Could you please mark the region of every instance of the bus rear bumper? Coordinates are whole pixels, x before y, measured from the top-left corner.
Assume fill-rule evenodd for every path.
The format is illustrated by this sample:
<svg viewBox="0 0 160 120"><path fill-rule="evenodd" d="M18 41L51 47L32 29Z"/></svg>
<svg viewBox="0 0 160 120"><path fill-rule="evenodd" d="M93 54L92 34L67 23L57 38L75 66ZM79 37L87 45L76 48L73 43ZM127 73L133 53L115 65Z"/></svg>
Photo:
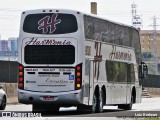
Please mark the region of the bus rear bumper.
<svg viewBox="0 0 160 120"><path fill-rule="evenodd" d="M37 92L21 90L18 90L18 99L19 103L28 104L50 104L62 106L72 106L76 105L83 104L81 101L81 90L71 91L67 92L55 93L51 93Z"/></svg>

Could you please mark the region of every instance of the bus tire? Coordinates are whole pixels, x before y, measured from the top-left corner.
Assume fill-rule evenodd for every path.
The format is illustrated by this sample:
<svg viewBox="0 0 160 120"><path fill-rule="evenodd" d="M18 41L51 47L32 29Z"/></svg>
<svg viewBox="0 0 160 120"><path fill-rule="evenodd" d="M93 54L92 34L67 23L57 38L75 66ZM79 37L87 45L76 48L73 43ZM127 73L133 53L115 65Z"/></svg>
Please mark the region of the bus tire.
<svg viewBox="0 0 160 120"><path fill-rule="evenodd" d="M89 112L91 113L95 113L97 111L98 99L95 93L94 94L93 99L93 103L90 107L89 105Z"/></svg>
<svg viewBox="0 0 160 120"><path fill-rule="evenodd" d="M129 104L122 104L118 105L119 110L120 109L129 110L133 109L132 108L134 100L133 102L134 99L132 98L134 98L132 94L131 99L131 100Z"/></svg>
<svg viewBox="0 0 160 120"><path fill-rule="evenodd" d="M97 104L97 108L98 106L97 111L98 113L102 113L103 112L104 100L104 95L103 91L101 91L99 97L98 103Z"/></svg>
<svg viewBox="0 0 160 120"><path fill-rule="evenodd" d="M133 95L131 95L131 99L130 104L127 104L126 106L126 110L131 110L133 105L134 99Z"/></svg>

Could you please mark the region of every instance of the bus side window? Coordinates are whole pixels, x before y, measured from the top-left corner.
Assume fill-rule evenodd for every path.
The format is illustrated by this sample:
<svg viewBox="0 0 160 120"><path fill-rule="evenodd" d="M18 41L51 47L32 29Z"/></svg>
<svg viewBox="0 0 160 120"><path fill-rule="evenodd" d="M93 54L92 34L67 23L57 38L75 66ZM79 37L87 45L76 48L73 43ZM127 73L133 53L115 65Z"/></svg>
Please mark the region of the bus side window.
<svg viewBox="0 0 160 120"><path fill-rule="evenodd" d="M135 81L135 73L134 66L135 65L131 64L131 74L130 72L131 76L131 82L134 83Z"/></svg>
<svg viewBox="0 0 160 120"><path fill-rule="evenodd" d="M119 82L126 83L127 81L127 64L125 63L120 63L120 73Z"/></svg>
<svg viewBox="0 0 160 120"><path fill-rule="evenodd" d="M109 61L106 61L106 65L105 63L106 67L106 71L107 81L109 82L113 82L114 69L113 65L114 66L113 62Z"/></svg>

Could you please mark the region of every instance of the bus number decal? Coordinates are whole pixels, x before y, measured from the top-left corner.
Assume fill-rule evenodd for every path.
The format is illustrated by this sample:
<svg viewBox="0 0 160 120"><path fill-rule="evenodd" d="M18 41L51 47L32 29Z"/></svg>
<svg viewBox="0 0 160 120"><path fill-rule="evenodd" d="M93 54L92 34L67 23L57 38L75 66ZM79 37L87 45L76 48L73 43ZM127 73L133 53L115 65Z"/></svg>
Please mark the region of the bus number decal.
<svg viewBox="0 0 160 120"><path fill-rule="evenodd" d="M39 25L38 30L42 30L43 35L44 34L48 32L48 30L50 34L54 32L56 29L56 25L60 23L61 23L61 19L57 19L58 14L53 14L52 17L48 16L46 16L40 20L39 19L38 23L40 26ZM52 22L49 22L50 21Z"/></svg>

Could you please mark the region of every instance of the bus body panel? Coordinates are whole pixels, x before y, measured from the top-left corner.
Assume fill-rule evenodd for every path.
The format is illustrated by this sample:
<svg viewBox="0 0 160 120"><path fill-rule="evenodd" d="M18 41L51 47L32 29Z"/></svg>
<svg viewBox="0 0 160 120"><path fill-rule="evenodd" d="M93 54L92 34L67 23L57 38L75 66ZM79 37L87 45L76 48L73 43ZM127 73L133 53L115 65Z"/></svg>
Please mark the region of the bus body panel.
<svg viewBox="0 0 160 120"><path fill-rule="evenodd" d="M25 93L26 91L27 97L23 97L23 95L18 97L20 103L27 103L32 104L32 101L29 100L29 97L33 97L37 94L41 94L47 96L54 96L54 94L61 94L63 91L65 95L69 95L70 93L75 91L75 97L76 95L77 94L81 94L81 92L76 93L75 86L75 70L76 65L82 63L84 54L84 44L82 41L82 37L81 37L83 33L79 32L84 28L80 25L82 14L79 12L68 10L62 10L62 9L57 13L56 10L52 10L51 14L59 14L59 13L72 15L76 17L78 27L77 31L72 33L64 34L60 34L50 35L52 34L45 35L28 33L23 31L23 23L24 23L27 16L37 14L48 14L50 10L48 9L44 9L46 10L39 9L41 10L36 10L26 11L22 13L21 18L20 32L19 41L18 43L20 47L18 48L19 52L18 54L19 58L18 60L21 65L23 65L24 69L24 90L18 90L18 94L22 93L20 92ZM47 45L59 45L61 46L66 45L70 45L74 46L75 50L75 60L73 64L34 64L36 63L32 64L31 63L27 64L25 60L25 47L27 46L31 46L31 45L35 46L42 45L42 46ZM72 105L76 102L76 105L78 103L84 104L81 102L83 100L79 98L81 101L75 102L78 100L77 99L73 100ZM37 95L36 100L39 101L39 95ZM67 100L64 99L64 105ZM83 86L83 81L81 82L82 86ZM47 44L46 40L48 40ZM82 66L84 66L83 63ZM78 50L81 49L83 50ZM34 94L31 93L33 92Z"/></svg>
<svg viewBox="0 0 160 120"><path fill-rule="evenodd" d="M91 68L89 79L90 77L90 88L91 86L90 93L91 91L90 98L90 104L92 104L92 99L94 90L97 84L100 88L104 85L106 89L106 98L107 104L126 104L130 102L132 89L135 85L134 83L131 83L123 80L123 82L114 81L108 81L106 73L107 72L106 67L106 61L110 61L121 62L127 64L131 64L135 65L136 68L136 60L135 56L134 49L127 47L123 47L121 46L104 43L97 42L93 40L86 40L85 43L86 49L89 49L90 47L90 55L89 53L87 54L85 59L89 59L92 60L91 65L92 70ZM98 55L97 54L97 52L95 48L95 45L99 43L101 46ZM97 56L101 56L101 60L100 61L96 60L96 54ZM135 81L139 81L137 77ZM138 74L134 72L134 75ZM129 72L128 74L130 74ZM127 81L127 78L126 79Z"/></svg>
<svg viewBox="0 0 160 120"><path fill-rule="evenodd" d="M77 11L58 9L60 10L53 9L52 11L48 9L45 10L42 9L38 10L25 11L22 14L20 29L18 60L20 64L24 66L24 89L18 89L18 98L20 103L29 104L49 104L63 106L93 105L93 96L98 86L99 91L105 88L105 105L110 105L129 104L131 100L131 95L135 87L136 93L136 102L141 102L141 87L140 82L138 76L138 67L140 55L140 48L136 48L136 44L138 44L138 36L135 29L131 27L116 23L90 15L87 15ZM44 18L49 18L53 17L55 21L60 22L60 18L57 16L64 14L72 15L76 18L78 27L77 31L71 33L57 34L36 34L30 33L23 31L23 25L27 16L34 14L42 14ZM37 62L43 64L36 64L36 59L32 64L32 58L35 57L26 56L26 49L31 49L30 46L64 46L69 45L74 46L75 50L75 60L73 64L60 64L58 60L57 61L58 64L53 63L50 59L50 63L46 63L39 61ZM78 85L76 81L77 79L76 75L79 68L75 67L80 64L82 65L81 70L82 77L80 86L81 86L79 90L75 90ZM119 75L124 74L126 78L122 77L123 78L118 80L115 76L116 72ZM111 42L117 39L121 43ZM137 41L133 41L130 37L131 36ZM44 40L49 40L46 44ZM113 30L114 27L116 30L114 33ZM47 24L51 24L49 20ZM42 22L40 25L44 25ZM121 40L125 40L122 43ZM110 71L114 71L111 74ZM45 13L47 15L44 17ZM54 25L57 26L58 23ZM133 33L131 32L133 29Z"/></svg>
<svg viewBox="0 0 160 120"><path fill-rule="evenodd" d="M82 104L81 97L81 92L80 90L76 91L64 92L51 93L53 92L38 92L22 90L18 90L18 94L19 102L25 104L47 104L63 106L71 106L75 105ZM47 99L47 96L51 96L49 97Z"/></svg>
<svg viewBox="0 0 160 120"><path fill-rule="evenodd" d="M24 49L22 45L23 43L24 45L23 40L27 38L38 38L36 37L42 38L40 37L45 38L60 38L64 40L69 38L74 39L78 40L77 41L77 50L78 50L81 45L82 50L81 51L77 51L77 54L79 56L80 56L74 64L68 65L66 66L77 66L75 65L81 63L84 59L83 60L84 52L84 42L79 42L84 40L84 33L80 31L84 31L82 24L81 26L82 22L83 15L82 13L77 11L69 10L62 9L58 10L59 13L68 14L74 15L75 16L77 21L78 29L76 32L64 34L55 34L53 35L49 34L45 35L41 34L36 34L28 33L23 31L23 24L26 17L27 16L31 14L41 14L50 13L55 14L56 12L57 14L56 9L52 9L52 10L52 12L50 12L51 9L38 9L36 10L30 10L22 12L21 17L20 29L19 38L18 45L19 43L18 51L21 51L17 53L19 54L17 55L21 57L18 57L19 64L20 63L22 63L22 61L25 65L24 61L22 60L23 56L22 54L23 54L22 50ZM63 65L57 64L59 65L54 64L54 66L65 66ZM45 65L41 64L41 66L47 66L49 65ZM34 64L36 65L34 66L40 66L38 65Z"/></svg>
<svg viewBox="0 0 160 120"><path fill-rule="evenodd" d="M23 62L21 63L25 66L24 71L24 83L25 81L24 88L25 90L36 91L40 91L44 92L47 91L54 92L67 91L74 90L75 82L74 84L75 78L75 68L65 68L65 66L60 68L56 68L52 65L48 65L46 60L46 66L41 68L36 68L39 66L41 66L41 64L37 64L35 65L36 62L40 62L38 61L32 60L26 60L28 59L32 59L29 55L26 57L21 58ZM23 45L22 56L25 56L26 51L26 46L35 47L39 45L42 46L41 44L46 45L58 46L60 44L63 48L63 46L61 45L66 44L72 45L75 51L74 63L77 63L77 40L73 38L50 38L37 37L33 38L24 38L23 41ZM38 54L42 54L42 57L45 57L45 55L41 53L43 50L43 48L40 52L39 48L34 50L33 49L33 48L29 48L33 51L31 51L27 54L33 54L31 57L34 56L34 53ZM30 62L29 66L24 62ZM51 52L49 49L46 51ZM52 67L48 68L48 66L52 66ZM30 67L30 66L34 66L35 67ZM61 54L63 54L62 51ZM54 55L54 50L53 53ZM33 65L32 63L33 61Z"/></svg>

